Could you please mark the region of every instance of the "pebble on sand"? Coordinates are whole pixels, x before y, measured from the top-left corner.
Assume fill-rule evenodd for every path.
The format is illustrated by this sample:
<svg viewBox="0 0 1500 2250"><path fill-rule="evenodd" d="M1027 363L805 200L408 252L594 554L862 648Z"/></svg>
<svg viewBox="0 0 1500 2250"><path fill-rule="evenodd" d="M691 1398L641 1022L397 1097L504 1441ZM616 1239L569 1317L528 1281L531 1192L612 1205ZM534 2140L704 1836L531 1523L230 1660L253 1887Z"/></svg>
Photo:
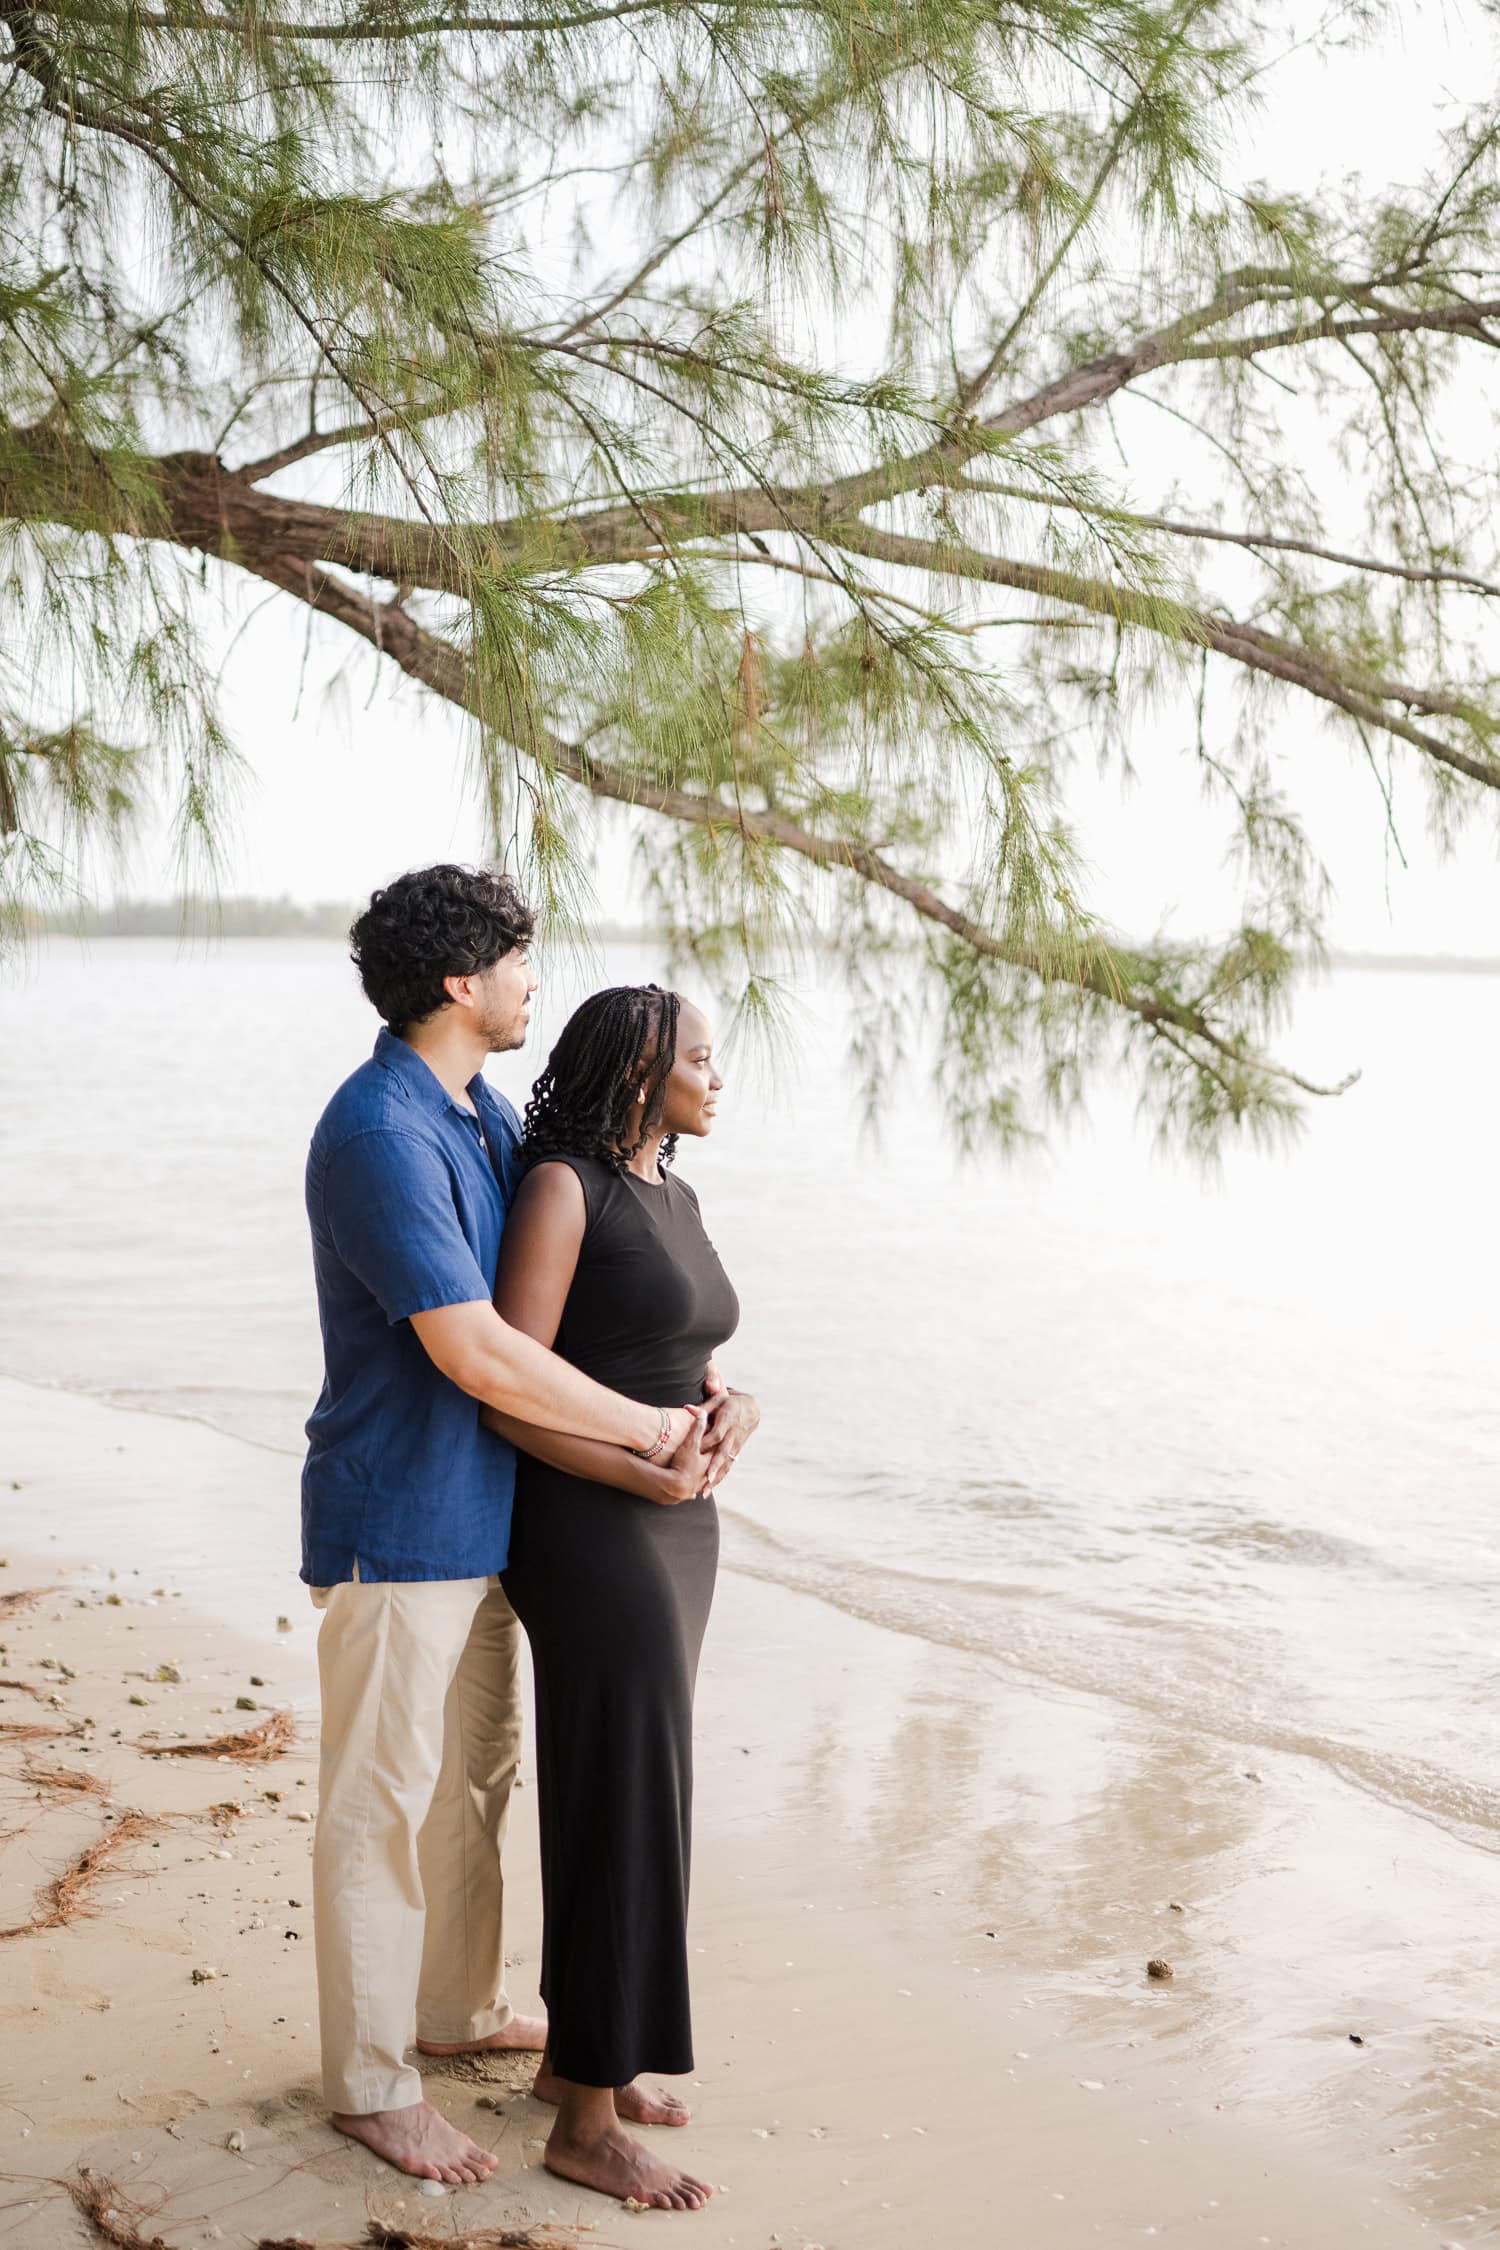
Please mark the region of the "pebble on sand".
<svg viewBox="0 0 1500 2250"><path fill-rule="evenodd" d="M1149 1978L1155 1981L1170 1981L1175 1973L1172 1965L1160 1956L1148 1960L1146 1972Z"/></svg>

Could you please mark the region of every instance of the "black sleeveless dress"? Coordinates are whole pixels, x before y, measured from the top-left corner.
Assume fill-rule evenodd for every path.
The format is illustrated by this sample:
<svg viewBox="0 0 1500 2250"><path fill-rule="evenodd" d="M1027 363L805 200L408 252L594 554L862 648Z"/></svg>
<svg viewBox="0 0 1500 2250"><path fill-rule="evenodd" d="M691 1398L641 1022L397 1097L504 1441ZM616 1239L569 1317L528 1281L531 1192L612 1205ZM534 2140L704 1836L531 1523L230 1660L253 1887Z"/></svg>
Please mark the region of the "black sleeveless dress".
<svg viewBox="0 0 1500 2250"><path fill-rule="evenodd" d="M520 1454L506 1591L528 1634L534 1665L544 1923L541 1991L548 2008L553 2069L587 2086L620 2086L642 2071L677 2075L693 2069L686 1938L692 1783L692 1704L699 1654L714 1590L718 1552L718 1512L711 1496L667 1506L565 1474ZM695 1192L670 1171L658 1185L590 1158L565 1158L585 1191L587 1226L554 1349L604 1385L649 1404L672 1405L701 1401L706 1363L738 1324L738 1301L702 1225Z"/></svg>

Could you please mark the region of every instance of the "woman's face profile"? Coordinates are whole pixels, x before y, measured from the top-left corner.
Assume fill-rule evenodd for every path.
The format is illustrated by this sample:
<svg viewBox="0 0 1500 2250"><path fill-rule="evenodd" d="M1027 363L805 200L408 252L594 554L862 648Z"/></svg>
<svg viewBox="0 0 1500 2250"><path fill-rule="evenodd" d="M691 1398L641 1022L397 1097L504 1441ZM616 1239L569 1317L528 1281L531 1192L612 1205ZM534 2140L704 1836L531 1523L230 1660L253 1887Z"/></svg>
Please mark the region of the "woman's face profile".
<svg viewBox="0 0 1500 2250"><path fill-rule="evenodd" d="M674 1061L664 1086L659 1130L664 1134L704 1137L712 1130L718 1096L725 1083L713 1061L713 1031L704 1013L685 1000L680 1002Z"/></svg>

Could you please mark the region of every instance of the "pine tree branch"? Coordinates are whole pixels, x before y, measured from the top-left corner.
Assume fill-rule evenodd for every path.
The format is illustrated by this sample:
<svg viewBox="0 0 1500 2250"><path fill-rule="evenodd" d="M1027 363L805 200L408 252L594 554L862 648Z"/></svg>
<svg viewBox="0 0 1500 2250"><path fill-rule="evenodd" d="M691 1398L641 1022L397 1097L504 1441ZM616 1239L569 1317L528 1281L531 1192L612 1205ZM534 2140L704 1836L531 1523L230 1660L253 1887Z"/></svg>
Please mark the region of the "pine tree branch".
<svg viewBox="0 0 1500 2250"><path fill-rule="evenodd" d="M993 438L1018 435L1050 419L1096 406L1141 375L1174 362L1181 341L1240 312L1269 293L1284 293L1290 276L1281 269L1243 268L1226 277L1217 296L1124 347L1068 370L982 422L964 422L939 442L910 455L809 488L788 488L789 501L827 517L846 516L928 485L958 484L969 461L991 450ZM696 493L662 492L646 502L665 537L721 536L789 528L777 487L755 484ZM640 503L630 500L554 519L544 527L558 565L617 561L639 544ZM536 550L539 519L529 518L494 523L485 530L496 551L511 556ZM327 445L360 442L378 433L374 416L328 437ZM324 558L388 576L378 564L328 550ZM306 438L294 442L296 459L325 447ZM273 473L261 462L235 472L248 480ZM665 402L702 426L702 418L677 400ZM538 340L539 350L562 345L570 331L560 338ZM280 452L267 457L276 466L287 465ZM367 518L372 540L377 518ZM592 362L589 351L570 354Z"/></svg>
<svg viewBox="0 0 1500 2250"><path fill-rule="evenodd" d="M0 0L0 21L9 29L16 66L38 87L44 108L71 129L81 127L135 149L162 175L190 207L236 249L259 274L311 341L319 356L364 411L373 432L438 539L444 538L443 526L432 519L417 483L406 472L385 426L393 410L368 395L360 380L340 359L331 342L298 296L271 264L256 254L241 227L194 188L177 161L171 142L154 129L154 120L124 118L87 98L67 83L51 50L35 29L37 15L31 0Z"/></svg>
<svg viewBox="0 0 1500 2250"><path fill-rule="evenodd" d="M979 423L963 422L940 441L915 453L811 487L740 486L702 492L653 494L646 503L666 539L731 536L810 525L855 516L871 506L935 484L963 489L966 469L999 438L1017 436L1047 421L1098 406L1143 375L1195 356L1235 356L1233 343L1200 348L1191 341L1206 327L1219 325L1270 293L1285 293L1289 278L1283 270L1246 268L1229 275L1215 297L1117 351L1081 363ZM559 565L613 561L639 545L640 502L632 500L557 519L548 529ZM366 420L315 442L309 437L237 472L244 478L263 477L314 450L375 437L401 419L372 412ZM1383 317L1393 328L1473 333L1476 314L1500 312L1499 302L1490 308L1436 308ZM488 526L487 535L502 553L536 552L538 523L530 518ZM391 577L375 560L327 549L322 557ZM1314 323L1302 332L1285 331L1288 340L1315 341L1336 331ZM655 392L668 406L701 423L687 405ZM378 543L377 518L358 519ZM20 3L0 0L0 17ZM1368 565L1396 575L1402 566ZM436 403L419 413L441 414ZM1195 536L1216 536L1210 526Z"/></svg>
<svg viewBox="0 0 1500 2250"><path fill-rule="evenodd" d="M276 40L325 43L394 43L422 37L480 34L506 35L562 33L613 23L646 14L668 16L682 12L671 0L613 0L613 4L553 13L537 11L528 16L487 15L445 10L407 21L372 14L356 14L347 22L325 21L302 24L263 16L245 17L210 9L172 11L133 10L134 27L173 34L220 33L246 41ZM739 11L740 0L693 0L696 7ZM82 21L100 20L87 6L67 0L69 15ZM785 12L806 13L813 0L777 0Z"/></svg>
<svg viewBox="0 0 1500 2250"><path fill-rule="evenodd" d="M749 552L742 547L695 547L695 559L722 562L737 569L761 569L790 574L811 582L830 585L852 598L903 610L948 633L969 637L985 631L1013 627L1035 630L1045 628L1081 630L1094 626L1093 617L1013 615L959 619L950 612L942 612L865 580L857 580L769 550L758 538L751 540ZM660 550L654 546L643 549L635 559L643 561L659 559Z"/></svg>
<svg viewBox="0 0 1500 2250"><path fill-rule="evenodd" d="M780 133L771 136L761 150L733 169L712 197L703 202L684 226L660 240L625 282L613 289L600 303L575 316L557 335L543 339L555 345L563 345L588 331L635 296L649 278L687 241L694 239L732 193L759 168L766 155L786 136L802 131L821 109L833 106L833 96L803 117L790 120Z"/></svg>
<svg viewBox="0 0 1500 2250"><path fill-rule="evenodd" d="M1203 12L1203 0L1190 0L1178 32L1157 59L1151 71L1114 129L1097 170L1070 224L1061 235L1027 295L981 365L960 387L955 408L957 417L970 412L1003 365L1010 350L1045 295L1073 245L1092 218L1128 144L1131 129L1150 100L1162 73L1177 55L1194 18Z"/></svg>
<svg viewBox="0 0 1500 2250"><path fill-rule="evenodd" d="M1288 295L1293 277L1286 269L1245 267L1226 275L1214 297L1116 351L1080 363L980 421L961 421L939 441L916 452L808 488L825 518L844 517L927 486L957 485L971 460L993 451L995 440L1020 435L1048 421L1097 406L1143 375L1179 362L1190 339L1272 295ZM664 523L677 522L708 535L726 535L741 529L764 531L782 527L780 508L764 487L745 486L687 495L666 493L654 504ZM634 503L610 504L558 526L580 560L609 561L612 539L632 540L639 520Z"/></svg>
<svg viewBox="0 0 1500 2250"><path fill-rule="evenodd" d="M1227 1039L1198 1011L1136 988L1131 981L1133 961L1127 949L1077 949L1067 963L1038 949L998 935L944 900L931 886L902 872L873 847L854 838L825 835L773 808L757 809L618 770L550 730L531 740L513 740L515 748L595 795L706 830L737 833L746 844L784 848L823 870L845 873L902 900L919 918L944 928L970 950L1039 980L1084 992L1137 1019L1153 1035L1176 1032L1247 1071L1286 1083L1309 1095L1335 1096L1349 1089L1356 1077L1322 1086ZM415 680L493 729L496 725L463 652L419 624L399 602L375 601L327 571L264 555L244 562L247 569L363 638Z"/></svg>
<svg viewBox="0 0 1500 2250"><path fill-rule="evenodd" d="M1326 340L1411 333L1456 333L1468 335L1492 348L1500 348L1500 336L1491 333L1485 323L1500 319L1500 298L1438 306L1392 310L1357 318L1345 318L1336 313L1251 336L1187 346L1173 356L1177 365L1205 360L1250 359L1264 352Z"/></svg>
<svg viewBox="0 0 1500 2250"><path fill-rule="evenodd" d="M608 510L608 536L598 538L600 516L565 520L557 525L457 524L436 532L426 523L350 511L266 493L226 471L211 454L179 454L159 459L160 518L122 517L111 527L125 534L157 537L259 570L268 557L293 570L329 564L372 578L466 598L472 589L471 554L515 562L533 571L651 557L703 538L769 530L805 537L825 557L840 551L940 578L976 580L1002 586L1123 625L1212 650L1250 670L1277 678L1490 789L1500 789L1500 761L1469 754L1391 707L1466 720L1467 705L1443 692L1348 670L1315 649L1215 611L1167 601L1103 579L827 515L824 495L794 488L768 494L692 495L629 506L629 540ZM75 459L61 455L54 520L97 527L96 500ZM35 450L60 443L51 425L22 432ZM34 489L23 498L26 514L38 512ZM0 485L0 514L14 505Z"/></svg>
<svg viewBox="0 0 1500 2250"><path fill-rule="evenodd" d="M299 438L265 456L239 465L230 474L250 484L260 483L287 468L323 452L380 440L421 422L434 420L458 410L449 399L437 399L422 405L415 405L374 417L367 416L327 430L311 429Z"/></svg>
<svg viewBox="0 0 1500 2250"><path fill-rule="evenodd" d="M961 488L1087 515L1095 521L1116 522L1131 528L1154 530L1182 539L1231 544L1253 551L1264 549L1295 553L1367 574L1388 576L1413 584L1448 585L1489 598L1500 598L1500 583L1454 567L1409 565L1332 549L1294 536L1195 523L1126 509L1090 508L1085 502L1048 490L970 476Z"/></svg>
<svg viewBox="0 0 1500 2250"><path fill-rule="evenodd" d="M1492 789L1500 789L1500 761L1475 757L1388 709L1382 698L1462 718L1465 708L1456 699L1339 671L1316 651L1215 611L1165 603L1103 579L928 539L862 524L840 524L832 535L840 546L877 561L942 577L976 578L1054 602L1065 602L1126 625L1211 649L1254 672L1263 672L1417 748L1438 764Z"/></svg>

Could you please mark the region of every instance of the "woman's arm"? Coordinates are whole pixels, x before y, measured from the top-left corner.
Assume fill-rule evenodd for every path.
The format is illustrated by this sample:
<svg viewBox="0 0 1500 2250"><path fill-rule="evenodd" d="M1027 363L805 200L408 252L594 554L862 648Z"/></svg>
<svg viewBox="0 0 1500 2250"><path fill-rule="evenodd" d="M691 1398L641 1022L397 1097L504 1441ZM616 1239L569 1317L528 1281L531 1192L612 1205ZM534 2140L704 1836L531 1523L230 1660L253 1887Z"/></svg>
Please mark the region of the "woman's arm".
<svg viewBox="0 0 1500 2250"><path fill-rule="evenodd" d="M485 1426L537 1459L584 1480L605 1484L669 1506L696 1497L708 1480L715 1456L704 1452L699 1441L702 1425L697 1423L673 1459L663 1464L646 1463L625 1449L598 1441L576 1438L545 1430L484 1406L479 1417Z"/></svg>
<svg viewBox="0 0 1500 2250"><path fill-rule="evenodd" d="M548 1161L526 1171L506 1219L497 1267L494 1306L501 1319L548 1349L553 1348L576 1269L586 1227L586 1205L581 1181L570 1165Z"/></svg>
<svg viewBox="0 0 1500 2250"><path fill-rule="evenodd" d="M549 1161L532 1168L523 1179L505 1225L496 1280L495 1309L503 1320L550 1350L554 1344L583 1241L587 1215L582 1183L570 1166ZM480 1413L485 1425L540 1460L569 1473L669 1505L690 1498L703 1488L710 1466L698 1443L702 1423L695 1421L682 1448L667 1462L648 1464L621 1446L546 1429L489 1406Z"/></svg>

